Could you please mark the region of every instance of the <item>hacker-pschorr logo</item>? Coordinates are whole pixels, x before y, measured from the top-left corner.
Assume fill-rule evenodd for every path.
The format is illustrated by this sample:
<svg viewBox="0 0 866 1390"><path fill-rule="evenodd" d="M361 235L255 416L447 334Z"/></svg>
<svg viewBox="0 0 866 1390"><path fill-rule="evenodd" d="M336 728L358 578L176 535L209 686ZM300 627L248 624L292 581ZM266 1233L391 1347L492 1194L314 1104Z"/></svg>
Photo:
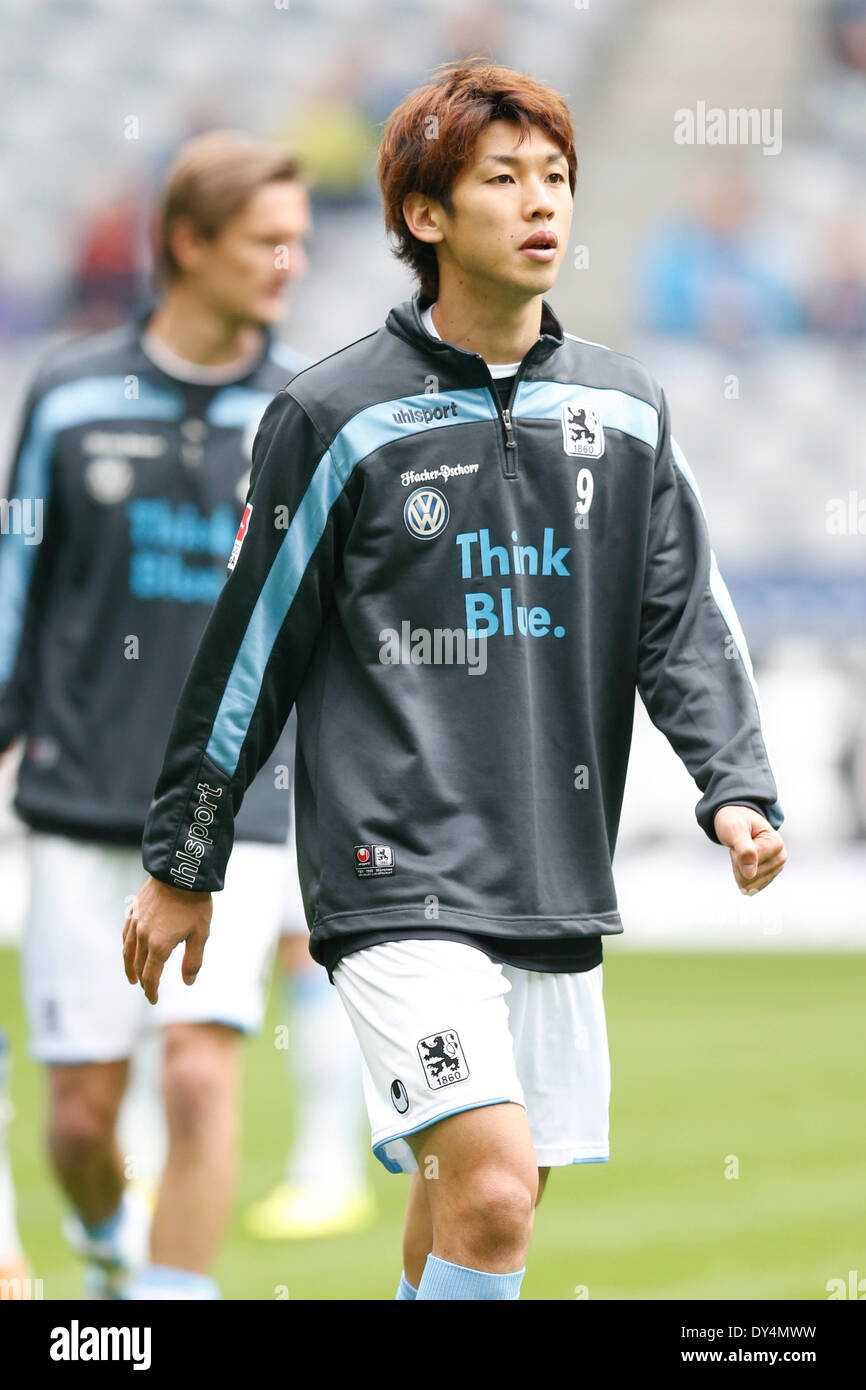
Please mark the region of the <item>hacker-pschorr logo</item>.
<svg viewBox="0 0 866 1390"><path fill-rule="evenodd" d="M443 493L433 487L421 487L412 492L406 501L404 508L404 522L411 535L423 539L430 539L440 534L446 528L449 518L449 504Z"/></svg>
<svg viewBox="0 0 866 1390"><path fill-rule="evenodd" d="M420 1040L417 1045L419 1055L428 1085L434 1091L469 1078L469 1070L459 1038L455 1030L446 1030Z"/></svg>
<svg viewBox="0 0 866 1390"><path fill-rule="evenodd" d="M605 443L603 429L599 412L574 401L570 402L566 401L562 407L562 416L563 446L567 455L579 457L600 458L604 452Z"/></svg>

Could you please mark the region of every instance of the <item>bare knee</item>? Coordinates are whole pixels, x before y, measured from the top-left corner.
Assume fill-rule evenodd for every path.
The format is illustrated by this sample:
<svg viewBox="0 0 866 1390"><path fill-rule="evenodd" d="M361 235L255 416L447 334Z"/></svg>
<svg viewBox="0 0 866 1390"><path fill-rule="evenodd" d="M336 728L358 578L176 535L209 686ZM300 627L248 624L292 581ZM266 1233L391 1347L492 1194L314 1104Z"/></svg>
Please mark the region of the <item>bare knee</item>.
<svg viewBox="0 0 866 1390"><path fill-rule="evenodd" d="M280 937L278 948L278 955L281 966L285 973L292 974L298 972L317 971L321 969L312 959L309 949L309 937L305 927L303 934L288 934Z"/></svg>
<svg viewBox="0 0 866 1390"><path fill-rule="evenodd" d="M202 1136L216 1123L223 1124L233 1114L237 1082L237 1036L231 1030L203 1025L189 1025L182 1028L167 1030L163 1076L163 1089L168 1123L173 1139L189 1140Z"/></svg>
<svg viewBox="0 0 866 1390"><path fill-rule="evenodd" d="M51 1096L47 1129L49 1146L52 1152L74 1159L83 1159L113 1143L115 1128L122 1090L113 1073L102 1073L95 1068L56 1068L51 1069Z"/></svg>
<svg viewBox="0 0 866 1390"><path fill-rule="evenodd" d="M70 1096L52 1107L49 1119L48 1132L49 1145L54 1152L62 1151L68 1156L85 1157L88 1153L103 1149L112 1141L114 1132L114 1114L106 1107L90 1104L85 1101L77 1102Z"/></svg>
<svg viewBox="0 0 866 1390"><path fill-rule="evenodd" d="M485 1168L469 1175L455 1188L448 1206L451 1226L460 1232L462 1241L471 1249L474 1259L483 1267L496 1261L498 1256L524 1259L532 1229L537 1184L518 1171L499 1166Z"/></svg>

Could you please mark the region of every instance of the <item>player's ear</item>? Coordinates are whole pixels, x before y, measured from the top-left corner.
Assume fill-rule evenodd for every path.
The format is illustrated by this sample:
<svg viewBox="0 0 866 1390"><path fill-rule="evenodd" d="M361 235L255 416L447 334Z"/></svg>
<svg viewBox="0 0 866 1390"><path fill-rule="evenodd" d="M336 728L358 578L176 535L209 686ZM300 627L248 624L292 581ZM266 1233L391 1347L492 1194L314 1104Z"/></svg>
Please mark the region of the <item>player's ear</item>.
<svg viewBox="0 0 866 1390"><path fill-rule="evenodd" d="M444 231L441 225L444 218L444 211L438 201L418 192L414 192L407 195L403 202L402 209L404 219L409 230L418 240L431 244L444 241Z"/></svg>
<svg viewBox="0 0 866 1390"><path fill-rule="evenodd" d="M174 261L184 273L195 271L199 264L202 246L202 239L196 231L190 219L179 216L172 224L168 233L168 238Z"/></svg>

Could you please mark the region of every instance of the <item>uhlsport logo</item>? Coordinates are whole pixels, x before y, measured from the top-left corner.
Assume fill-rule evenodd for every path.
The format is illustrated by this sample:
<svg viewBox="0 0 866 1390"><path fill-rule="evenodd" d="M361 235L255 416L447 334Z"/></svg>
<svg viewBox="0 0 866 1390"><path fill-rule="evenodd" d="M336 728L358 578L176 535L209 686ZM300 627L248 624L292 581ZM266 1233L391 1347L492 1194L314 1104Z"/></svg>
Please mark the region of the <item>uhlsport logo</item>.
<svg viewBox="0 0 866 1390"><path fill-rule="evenodd" d="M562 407L563 450L570 456L595 458L601 457L604 452L604 436L602 424L597 410L567 400Z"/></svg>
<svg viewBox="0 0 866 1390"><path fill-rule="evenodd" d="M459 1038L455 1030L445 1030L441 1033L434 1034L420 1040L417 1045L419 1055L428 1085L434 1091L468 1078L469 1070Z"/></svg>
<svg viewBox="0 0 866 1390"><path fill-rule="evenodd" d="M421 487L412 492L406 501L404 508L404 521L408 531L414 536L421 539L431 539L440 534L448 524L449 516L449 505L445 495L436 488L428 487Z"/></svg>
<svg viewBox="0 0 866 1390"><path fill-rule="evenodd" d="M390 1088L390 1093L392 1102L398 1113L403 1114L407 1112L410 1104L408 1094L404 1083L400 1080L395 1078L392 1082Z"/></svg>

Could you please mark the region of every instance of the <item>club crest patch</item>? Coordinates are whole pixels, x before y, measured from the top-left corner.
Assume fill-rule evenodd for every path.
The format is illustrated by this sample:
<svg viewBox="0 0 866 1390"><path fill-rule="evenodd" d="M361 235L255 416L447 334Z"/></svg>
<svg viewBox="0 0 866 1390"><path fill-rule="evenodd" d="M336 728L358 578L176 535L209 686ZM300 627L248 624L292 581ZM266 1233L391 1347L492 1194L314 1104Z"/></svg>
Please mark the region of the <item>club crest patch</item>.
<svg viewBox="0 0 866 1390"><path fill-rule="evenodd" d="M603 455L605 446L603 427L598 410L577 403L566 401L562 407L562 415L563 447L566 454L576 457L599 458Z"/></svg>
<svg viewBox="0 0 866 1390"><path fill-rule="evenodd" d="M434 1091L467 1079L470 1074L463 1049L456 1031L446 1030L420 1040L417 1045L419 1055L428 1085Z"/></svg>
<svg viewBox="0 0 866 1390"><path fill-rule="evenodd" d="M389 875L393 874L395 865L394 852L390 846L366 844L354 846L354 864L356 875L362 877Z"/></svg>
<svg viewBox="0 0 866 1390"><path fill-rule="evenodd" d="M98 457L87 463L84 475L85 486L94 500L103 505L117 504L122 501L130 494L134 487L135 475L133 467L126 457Z"/></svg>

